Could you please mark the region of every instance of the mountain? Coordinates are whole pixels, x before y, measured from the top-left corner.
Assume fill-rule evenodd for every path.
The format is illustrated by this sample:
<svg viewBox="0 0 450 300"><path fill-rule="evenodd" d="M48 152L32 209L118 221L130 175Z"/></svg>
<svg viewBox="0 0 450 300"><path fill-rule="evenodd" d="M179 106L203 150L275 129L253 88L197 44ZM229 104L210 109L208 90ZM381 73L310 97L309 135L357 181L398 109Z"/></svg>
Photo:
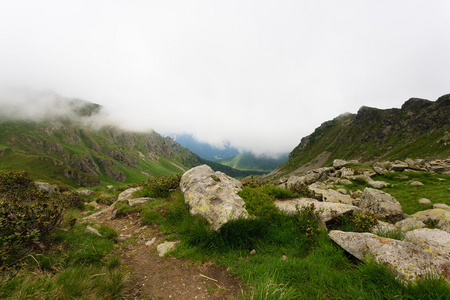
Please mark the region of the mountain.
<svg viewBox="0 0 450 300"><path fill-rule="evenodd" d="M250 152L246 152L229 158L219 159L216 161L222 164L241 170L246 170L266 172L270 172L284 163L288 160L288 155L282 155L278 158L274 158L269 156L264 155L258 156Z"/></svg>
<svg viewBox="0 0 450 300"><path fill-rule="evenodd" d="M444 95L435 102L423 99L412 98L405 102L400 109L380 109L362 106L356 114L346 113L324 123L310 135L302 138L300 144L290 153L288 161L271 173L269 177L275 178L291 174L304 174L307 170L331 164L334 159L358 160L362 162L370 163L375 161L411 158L439 158L444 159L450 157L450 95Z"/></svg>
<svg viewBox="0 0 450 300"><path fill-rule="evenodd" d="M216 147L204 142L201 142L196 139L190 134L172 134L171 137L178 143L184 147L189 149L200 157L207 160L214 161L235 156L239 154L239 150L233 147L228 143L224 143L222 148Z"/></svg>

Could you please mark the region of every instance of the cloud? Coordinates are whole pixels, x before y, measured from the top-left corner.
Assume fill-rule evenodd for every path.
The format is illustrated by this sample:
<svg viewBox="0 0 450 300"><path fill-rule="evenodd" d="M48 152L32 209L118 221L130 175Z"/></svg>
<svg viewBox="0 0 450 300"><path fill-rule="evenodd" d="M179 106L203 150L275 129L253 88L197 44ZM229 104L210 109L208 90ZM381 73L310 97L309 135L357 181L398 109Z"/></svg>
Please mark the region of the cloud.
<svg viewBox="0 0 450 300"><path fill-rule="evenodd" d="M450 75L450 29L448 25L449 1L347 1L198 1L43 1L5 1L0 4L0 83L28 85L40 90L51 89L64 96L78 98L101 104L112 119L129 129L144 130L151 128L162 134L189 132L200 140L219 145L226 140L236 147L260 153L290 151L307 135L323 122L345 112L355 113L363 105L382 108L399 107L412 96L434 100L447 92Z"/></svg>

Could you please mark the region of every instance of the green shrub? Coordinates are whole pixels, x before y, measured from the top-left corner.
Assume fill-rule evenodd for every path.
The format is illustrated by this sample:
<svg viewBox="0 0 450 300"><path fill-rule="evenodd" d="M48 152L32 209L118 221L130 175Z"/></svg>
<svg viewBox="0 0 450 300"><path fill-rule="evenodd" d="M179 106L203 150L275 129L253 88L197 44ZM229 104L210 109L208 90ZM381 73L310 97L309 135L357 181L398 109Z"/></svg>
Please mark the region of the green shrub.
<svg viewBox="0 0 450 300"><path fill-rule="evenodd" d="M62 206L66 209L75 208L79 209L83 209L84 207L84 199L81 195L74 191L67 191L69 192L65 192L60 195L59 196L59 200Z"/></svg>
<svg viewBox="0 0 450 300"><path fill-rule="evenodd" d="M307 185L303 183L298 183L290 187L290 190L292 193L298 195L295 197L317 198L319 197L314 193L316 192L311 191Z"/></svg>
<svg viewBox="0 0 450 300"><path fill-rule="evenodd" d="M263 186L257 187L251 187L247 186L237 193L244 199L245 203L244 206L250 215L262 218L270 218L275 215L280 214L274 203L275 196L268 191L268 189Z"/></svg>
<svg viewBox="0 0 450 300"><path fill-rule="evenodd" d="M335 222L336 222L335 226L341 230L345 231L358 232L369 232L372 227L378 224L378 219L374 215L370 214L350 214L348 215L340 215L335 218Z"/></svg>
<svg viewBox="0 0 450 300"><path fill-rule="evenodd" d="M46 247L46 238L61 221L63 215L63 211L60 205L44 191L39 191L29 177L28 172L15 172L11 171L7 173L0 173L0 267L6 267L19 264L27 254L36 250L41 250Z"/></svg>
<svg viewBox="0 0 450 300"><path fill-rule="evenodd" d="M143 189L139 192L139 196L144 197L165 198L169 196L172 191L179 189L180 181L183 174L177 174L167 177L163 176L154 178L148 178L147 182L142 182Z"/></svg>

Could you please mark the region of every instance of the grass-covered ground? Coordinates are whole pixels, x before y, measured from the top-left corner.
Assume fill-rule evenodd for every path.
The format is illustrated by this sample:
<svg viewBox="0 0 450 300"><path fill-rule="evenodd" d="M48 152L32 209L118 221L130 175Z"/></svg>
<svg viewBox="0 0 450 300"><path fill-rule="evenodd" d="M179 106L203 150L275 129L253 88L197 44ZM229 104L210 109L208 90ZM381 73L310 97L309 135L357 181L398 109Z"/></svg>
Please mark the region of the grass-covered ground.
<svg viewBox="0 0 450 300"><path fill-rule="evenodd" d="M442 279L431 277L413 284L406 285L399 280L385 267L374 262L362 263L351 257L327 237L327 230L318 225L315 207L308 207L291 216L279 213L273 206L273 199L291 197L292 193L268 186L248 184L241 193L253 218L230 221L218 231L212 231L204 219L190 215L180 191L168 192L179 176L158 180L150 180L142 196L148 193L158 197L139 206L130 206L125 202L116 207L118 217L138 217L142 225L152 226L165 235L167 240L181 240L176 249L171 255L194 261L214 262L242 280L246 286L239 298L244 299L448 299L450 288ZM103 237L85 234L86 223L73 223L73 219L79 217L79 209L66 210L61 224L45 239L46 245L42 251L32 252L22 259L20 268L10 268L0 276L0 298L21 299L112 299L124 297L127 269L116 254L115 238L118 234L107 226L99 227ZM108 197L107 191L98 191L95 197L91 196L87 201L102 197L101 201L110 202L114 196ZM425 174L417 180L432 186L435 179L432 175L427 183ZM364 222L373 222L373 218L366 218ZM362 187L356 182L352 188ZM393 184L398 181L393 174ZM438 184L437 190L444 188ZM406 198L402 202L413 201Z"/></svg>

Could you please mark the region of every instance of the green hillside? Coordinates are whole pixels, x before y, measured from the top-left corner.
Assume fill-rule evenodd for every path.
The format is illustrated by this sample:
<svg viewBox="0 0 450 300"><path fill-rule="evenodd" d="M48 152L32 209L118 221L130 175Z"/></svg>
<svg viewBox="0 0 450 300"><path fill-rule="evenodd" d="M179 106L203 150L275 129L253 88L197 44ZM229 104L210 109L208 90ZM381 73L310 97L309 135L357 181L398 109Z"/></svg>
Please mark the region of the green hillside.
<svg viewBox="0 0 450 300"><path fill-rule="evenodd" d="M252 153L247 152L228 158L216 160L220 163L231 167L237 169L250 171L269 172L273 170L281 165L287 161L287 155L279 158L274 158L264 155L258 156Z"/></svg>
<svg viewBox="0 0 450 300"><path fill-rule="evenodd" d="M357 114L345 114L324 123L310 135L302 139L300 144L290 153L289 161L276 170L272 175L276 177L283 176L292 172L301 173L303 166L318 167L329 164L335 159L339 158L349 160L354 159L369 163L374 161L403 159L408 158L439 158L444 159L450 157L450 95L444 95L434 102L422 99L413 98L404 103L401 109L381 109L362 107Z"/></svg>

